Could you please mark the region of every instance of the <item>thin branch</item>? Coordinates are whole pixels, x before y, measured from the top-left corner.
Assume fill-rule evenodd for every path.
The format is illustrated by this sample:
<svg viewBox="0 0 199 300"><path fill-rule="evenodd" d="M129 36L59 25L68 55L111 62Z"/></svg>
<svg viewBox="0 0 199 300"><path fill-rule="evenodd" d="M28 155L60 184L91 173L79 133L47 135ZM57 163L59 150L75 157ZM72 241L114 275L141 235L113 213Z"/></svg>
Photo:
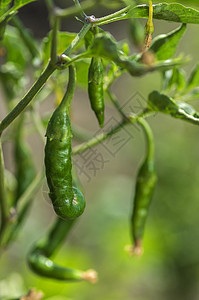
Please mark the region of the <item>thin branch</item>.
<svg viewBox="0 0 199 300"><path fill-rule="evenodd" d="M0 124L0 137L2 133L14 120L15 120L28 105L42 87L53 72L55 71L56 67L50 63L49 63L44 71L35 83L24 97L14 108L2 121Z"/></svg>
<svg viewBox="0 0 199 300"><path fill-rule="evenodd" d="M0 143L0 207L1 219L0 236L0 240L1 240L5 230L7 222L8 222L9 212L8 200L6 194L5 184L4 167L4 161L2 147L1 140Z"/></svg>
<svg viewBox="0 0 199 300"><path fill-rule="evenodd" d="M147 153L146 155L149 161L151 160L152 162L154 159L154 154L155 150L154 141L153 133L148 123L142 118L140 118L138 122L139 122L139 123L142 127L145 134L146 141L147 147ZM131 121L131 116L130 119ZM133 119L132 120L133 122Z"/></svg>
<svg viewBox="0 0 199 300"><path fill-rule="evenodd" d="M110 89L108 89L107 92L108 95L113 104L122 117L122 118L126 119L124 118L127 118L125 114L122 110L118 101L116 97L113 93L113 92L110 91Z"/></svg>
<svg viewBox="0 0 199 300"><path fill-rule="evenodd" d="M63 9L57 8L55 13L58 17L65 18L73 17L82 12L93 8L96 6L96 1L94 0L86 0L81 2L81 6L72 6L66 9Z"/></svg>
<svg viewBox="0 0 199 300"><path fill-rule="evenodd" d="M57 59L57 51L58 37L58 33L60 25L60 19L58 17L54 17L53 24L52 36L51 45L51 63L54 64L56 63Z"/></svg>
<svg viewBox="0 0 199 300"><path fill-rule="evenodd" d="M45 129L40 117L37 111L33 105L31 112L32 119L36 129L43 143L45 143Z"/></svg>
<svg viewBox="0 0 199 300"><path fill-rule="evenodd" d="M99 144L113 135L119 131L122 127L127 125L130 124L134 124L138 122L139 122L140 118L144 118L149 116L153 114L153 112L148 110L149 109L144 109L139 115L135 115L131 113L127 116L126 114L125 117L121 122L108 132L103 132L94 137L88 141L74 147L73 146L72 154L75 155L76 155L85 151Z"/></svg>
<svg viewBox="0 0 199 300"><path fill-rule="evenodd" d="M22 211L27 205L29 201L31 201L35 195L35 194L41 186L43 183L43 179L44 181L45 176L43 171L39 172L41 173L38 173L34 180L32 182L26 190L21 196L18 200L18 204L19 203L17 207L17 211Z"/></svg>
<svg viewBox="0 0 199 300"><path fill-rule="evenodd" d="M50 14L51 12L52 14L53 8L54 10L54 5L53 0L45 0L47 8Z"/></svg>
<svg viewBox="0 0 199 300"><path fill-rule="evenodd" d="M88 16L86 15L82 8L80 2L79 4L79 0L73 0L77 8L79 7L81 10L81 12L80 12L82 16L82 18L83 16L85 20L86 20Z"/></svg>
<svg viewBox="0 0 199 300"><path fill-rule="evenodd" d="M35 41L28 29L25 27L17 15L12 18L12 22L19 32L21 37L23 41L30 53L32 57L33 58L38 57L40 55L38 50L38 46Z"/></svg>
<svg viewBox="0 0 199 300"><path fill-rule="evenodd" d="M86 34L90 29L92 25L91 23L85 23L85 24L82 28L81 30L74 39L70 45L64 52L63 54L66 55L72 54L70 53L78 46L79 42L83 39Z"/></svg>

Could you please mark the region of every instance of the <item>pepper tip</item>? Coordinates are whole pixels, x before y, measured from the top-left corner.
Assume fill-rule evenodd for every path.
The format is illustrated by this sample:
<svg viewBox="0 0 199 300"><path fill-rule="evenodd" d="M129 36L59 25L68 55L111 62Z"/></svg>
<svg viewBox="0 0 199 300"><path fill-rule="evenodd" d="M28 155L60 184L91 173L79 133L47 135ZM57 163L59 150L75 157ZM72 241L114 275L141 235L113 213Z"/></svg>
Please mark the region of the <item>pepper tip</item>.
<svg viewBox="0 0 199 300"><path fill-rule="evenodd" d="M125 251L129 253L130 256L135 256L140 257L142 256L144 251L142 247L142 242L141 240L137 240L134 245L129 245L125 246Z"/></svg>
<svg viewBox="0 0 199 300"><path fill-rule="evenodd" d="M85 273L84 271L83 278L84 280L88 281L93 284L95 284L98 280L98 275L96 271L92 269L87 270Z"/></svg>

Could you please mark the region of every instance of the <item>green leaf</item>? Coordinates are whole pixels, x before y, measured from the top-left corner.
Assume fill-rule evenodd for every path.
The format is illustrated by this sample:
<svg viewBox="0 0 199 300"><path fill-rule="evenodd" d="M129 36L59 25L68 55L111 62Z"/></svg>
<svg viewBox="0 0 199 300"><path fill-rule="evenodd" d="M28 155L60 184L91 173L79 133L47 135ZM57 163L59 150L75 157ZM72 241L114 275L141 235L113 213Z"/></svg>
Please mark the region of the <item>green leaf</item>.
<svg viewBox="0 0 199 300"><path fill-rule="evenodd" d="M166 95L162 94L161 94L157 91L153 91L150 95L149 93L148 102L148 106L150 110L163 113L168 114L175 118L181 119L188 122L199 125L199 115L192 106L191 106L186 103L178 101L173 101L175 100L171 98Z"/></svg>
<svg viewBox="0 0 199 300"><path fill-rule="evenodd" d="M153 5L153 18L163 20L181 23L186 23L199 24L199 11L195 9L188 7L183 6L182 4L176 3L170 3L172 4L164 3L159 3L161 4L157 4ZM133 18L148 18L148 12L149 10L148 5L139 5L135 7L129 7L129 9L125 14L124 12L121 16L115 17L111 20L107 20L103 22L99 23L100 25L108 23L126 19Z"/></svg>
<svg viewBox="0 0 199 300"><path fill-rule="evenodd" d="M126 58L119 63L118 64L119 66L124 68L125 69L133 76L141 76L146 74L150 72L159 71L163 71L172 69L172 68L186 64L188 61L188 59L186 58L179 57L179 58L167 60L168 61L160 61L151 65L146 65L138 63L135 61L131 61L131 60Z"/></svg>
<svg viewBox="0 0 199 300"><path fill-rule="evenodd" d="M59 32L58 35L58 47L57 52L58 50L58 55L62 54L68 47L76 36L76 33L64 32ZM44 64L46 64L48 61L50 57L51 45L51 38L52 32L50 32L48 36L43 39L42 52ZM82 40L76 49L80 48L84 43L84 41Z"/></svg>
<svg viewBox="0 0 199 300"><path fill-rule="evenodd" d="M197 63L191 74L187 84L186 91L189 91L194 88L199 87L199 63Z"/></svg>
<svg viewBox="0 0 199 300"><path fill-rule="evenodd" d="M178 45L186 29L186 24L182 24L180 27L173 31L168 34L163 34L158 36L154 39L150 48L149 49L153 51L155 54L157 59L160 60L166 60L172 57L175 53Z"/></svg>
<svg viewBox="0 0 199 300"><path fill-rule="evenodd" d="M182 91L185 87L186 85L186 81L185 72L181 69L176 69L178 68L174 69L173 76L173 81L176 85L176 89L177 93L178 91Z"/></svg>
<svg viewBox="0 0 199 300"><path fill-rule="evenodd" d="M164 20L168 21L184 23L191 23L198 24L199 22L199 11L195 9L188 7L183 6L182 4L176 3L166 4L168 3L162 3L154 5L153 6L153 18L156 19ZM130 10L123 18L128 18L132 17L137 18L148 18L148 6L146 5L140 5Z"/></svg>
<svg viewBox="0 0 199 300"><path fill-rule="evenodd" d="M90 59L83 59L85 60L78 61L75 63L76 67L77 79L77 83L79 86L87 88L88 86L88 72L90 64Z"/></svg>
<svg viewBox="0 0 199 300"><path fill-rule="evenodd" d="M158 70L162 71L167 70L172 68L186 63L187 59L178 58L174 60L161 61L156 63L153 65L145 65L140 63L129 57L125 56L123 52L120 49L119 45L110 33L102 33L96 35L93 44L90 49L90 53L95 56L99 56L111 60L117 64L120 68L124 69L129 72L133 76L141 76L149 72L152 72Z"/></svg>
<svg viewBox="0 0 199 300"><path fill-rule="evenodd" d="M183 101L184 101L188 102L186 101L198 100L199 98L199 87L198 87L194 89L188 93L184 95L180 95L180 96L176 98L179 99Z"/></svg>
<svg viewBox="0 0 199 300"><path fill-rule="evenodd" d="M4 21L4 19L8 17L9 16L11 16L16 13L16 11L27 4L38 0L15 0L14 3L14 4L10 9L8 5L13 1L7 0L0 1L2 1L0 5L0 23Z"/></svg>
<svg viewBox="0 0 199 300"><path fill-rule="evenodd" d="M183 70L178 68L174 68L173 70L169 70L165 72L164 71L163 78L164 82L163 84L164 90L170 90L173 88L175 89L175 93L181 91L185 88L186 84L186 80L184 71Z"/></svg>
<svg viewBox="0 0 199 300"><path fill-rule="evenodd" d="M7 97L6 97L8 101L12 101L18 94L21 90L25 83L24 78L24 72L21 70L19 70L18 65L12 62L8 62L0 67L0 78L1 84Z"/></svg>
<svg viewBox="0 0 199 300"><path fill-rule="evenodd" d="M119 45L112 35L110 33L106 32L107 33L100 33L95 36L93 44L90 48L90 50L91 54L100 56L111 60L117 62L121 60L125 53L121 52Z"/></svg>
<svg viewBox="0 0 199 300"><path fill-rule="evenodd" d="M0 41L3 39L6 27L7 23L7 22L6 18L1 24L0 22Z"/></svg>
<svg viewBox="0 0 199 300"><path fill-rule="evenodd" d="M145 38L144 28L141 23L140 20L134 19L136 18L131 18L129 21L129 33L134 45L138 47L143 47Z"/></svg>
<svg viewBox="0 0 199 300"><path fill-rule="evenodd" d="M89 30L84 37L84 40L86 49L87 49L93 44L94 36L93 32L90 30Z"/></svg>
<svg viewBox="0 0 199 300"><path fill-rule="evenodd" d="M0 5L0 9L4 9L6 7L7 8L10 3L11 5L12 0L1 0Z"/></svg>
<svg viewBox="0 0 199 300"><path fill-rule="evenodd" d="M13 27L8 25L6 29L6 31L3 42L0 43L1 46L3 46L6 52L6 62L13 62L18 69L20 70L24 70L27 64L28 58L28 53L26 48L22 42L19 34L16 28Z"/></svg>
<svg viewBox="0 0 199 300"><path fill-rule="evenodd" d="M15 5L13 6L18 8L23 6L31 2L36 1L34 0L15 0L14 4Z"/></svg>

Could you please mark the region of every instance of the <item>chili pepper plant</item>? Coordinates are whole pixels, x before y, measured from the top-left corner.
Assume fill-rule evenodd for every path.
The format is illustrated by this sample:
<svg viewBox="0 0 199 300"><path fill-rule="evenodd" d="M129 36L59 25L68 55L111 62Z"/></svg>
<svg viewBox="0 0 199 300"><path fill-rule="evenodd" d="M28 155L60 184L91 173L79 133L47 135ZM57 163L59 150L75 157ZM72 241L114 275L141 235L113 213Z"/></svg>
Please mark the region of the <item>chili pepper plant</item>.
<svg viewBox="0 0 199 300"><path fill-rule="evenodd" d="M151 118L158 113L166 114L170 117L199 126L199 114L189 102L199 98L199 64L197 63L190 76L185 76L184 66L190 62L190 57L175 53L189 23L199 25L199 11L178 3L153 3L149 1L117 0L113 1L79 0L69 1L71 6L67 8L61 8L52 0L45 0L51 30L42 41L36 40L31 32L27 29L18 15L22 7L37 0L0 0L0 80L5 100L6 112L1 112L0 133L0 240L1 257L5 256L13 242L17 242L18 234L23 230L36 194L46 181L48 188L49 210L54 217L49 223L51 227L42 238L28 246L27 260L24 256L30 272L34 272L38 277L44 277L64 283L87 281L95 284L98 279L97 271L91 266L86 270L71 267L69 260L67 266L55 263L53 255L66 239L89 205L77 175L76 167L72 160L75 156L95 147L114 136L128 125L129 131L136 123L143 132L145 139L144 157L138 168L129 213L126 217L129 221L129 228L131 239L131 245L125 247L127 256L143 256L143 241L150 205L155 189L159 185L153 131L149 123ZM137 114L133 111L126 113L122 108L121 103L114 90L114 84L126 73L132 80L154 72L158 73L162 83L160 90L154 90L152 85L144 107ZM71 111L71 101L81 101L74 96L76 87L80 88L83 80L88 99L88 113L96 117L96 123L101 131L94 136L74 124L75 117ZM35 132L42 141L44 164L39 168L35 166L33 158L34 154L27 142L27 137ZM123 20L127 21L131 40L117 41L117 37L106 31L106 24L116 23ZM106 119L105 109L111 102L122 119L107 131L103 130ZM175 29L166 34L155 35L154 19L175 23ZM12 160L15 166L12 171L4 167L5 146L8 141L12 146ZM81 28L78 33L71 33L72 28L68 28L68 32L61 30L63 21L68 18L73 18ZM30 290L27 295L19 299L41 299L43 294ZM47 103L50 98L54 99L53 108L39 113L39 107ZM27 70L34 82L27 90ZM102 7L106 9L107 14L103 16L97 15ZM146 19L145 26L139 19ZM71 144L75 139L79 144ZM39 205L38 201L34 204Z"/></svg>

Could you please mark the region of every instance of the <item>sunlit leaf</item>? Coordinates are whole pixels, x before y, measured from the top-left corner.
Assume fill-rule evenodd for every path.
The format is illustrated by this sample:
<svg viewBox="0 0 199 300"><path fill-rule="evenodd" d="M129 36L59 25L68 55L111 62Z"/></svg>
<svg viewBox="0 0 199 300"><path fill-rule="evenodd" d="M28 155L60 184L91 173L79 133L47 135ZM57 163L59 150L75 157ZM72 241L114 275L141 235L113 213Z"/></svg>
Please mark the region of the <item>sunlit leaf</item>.
<svg viewBox="0 0 199 300"><path fill-rule="evenodd" d="M158 36L154 39L150 48L155 54L157 59L160 60L166 60L172 57L175 53L178 45L186 29L186 24L182 24L179 28L167 34L163 34Z"/></svg>
<svg viewBox="0 0 199 300"><path fill-rule="evenodd" d="M183 6L182 4L176 3L166 4L168 3L162 3L154 5L153 6L153 18L155 19L159 19L169 21L184 23L193 23L198 24L199 22L199 11L195 9L188 7ZM146 5L140 5L135 8L131 9L123 18L128 18L132 17L139 18L148 18L148 6Z"/></svg>
<svg viewBox="0 0 199 300"><path fill-rule="evenodd" d="M33 2L38 0L15 0L13 5L10 9L8 5L13 1L6 0L5 1L1 1L0 8L0 23L7 17L13 15L19 9L27 4Z"/></svg>
<svg viewBox="0 0 199 300"><path fill-rule="evenodd" d="M175 89L175 93L176 92L182 91L185 87L186 85L186 81L185 74L183 70L178 68L174 68L173 70L169 70L165 72L164 71L163 78L163 89L166 90L170 90L173 88Z"/></svg>
<svg viewBox="0 0 199 300"><path fill-rule="evenodd" d="M186 90L190 90L194 88L199 87L199 63L197 63L191 74L187 84Z"/></svg>
<svg viewBox="0 0 199 300"><path fill-rule="evenodd" d="M79 61L74 65L76 65L77 75L77 84L81 86L82 87L83 87L87 88L88 84L88 72L90 64L90 59L86 59Z"/></svg>
<svg viewBox="0 0 199 300"><path fill-rule="evenodd" d="M62 54L68 47L76 36L76 33L64 32L59 32L58 37L58 55ZM44 64L46 64L48 61L50 57L51 43L51 31L48 36L43 39L42 53L43 57ZM83 45L84 41L82 40L76 49L80 48Z"/></svg>
<svg viewBox="0 0 199 300"><path fill-rule="evenodd" d="M179 3L173 3L169 4L165 3L162 3L158 4L154 4L153 7L153 18L163 20L181 23L188 23L199 24L199 11L195 9L188 7L185 6ZM129 10L125 13L121 14L121 16L115 17L111 20L111 22L128 19L131 18L148 18L148 14L149 10L148 5L143 4L145 5L139 5L135 7L129 8ZM103 24L110 23L110 19L106 21L103 21L98 24Z"/></svg>
<svg viewBox="0 0 199 300"><path fill-rule="evenodd" d="M195 124L199 125L199 115L192 106L189 105L189 104L178 101L176 101L167 95L161 94L157 91L153 91L150 95L149 93L148 102L148 107L153 111L160 112L171 115L172 117L184 120L189 122Z"/></svg>

